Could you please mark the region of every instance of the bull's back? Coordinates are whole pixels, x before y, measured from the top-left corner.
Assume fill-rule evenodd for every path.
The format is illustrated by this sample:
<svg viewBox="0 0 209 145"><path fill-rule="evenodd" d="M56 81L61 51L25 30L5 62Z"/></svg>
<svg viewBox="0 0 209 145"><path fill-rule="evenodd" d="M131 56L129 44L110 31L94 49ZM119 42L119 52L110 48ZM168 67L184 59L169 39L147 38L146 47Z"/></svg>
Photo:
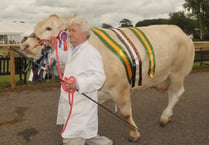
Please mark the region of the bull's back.
<svg viewBox="0 0 209 145"><path fill-rule="evenodd" d="M150 81L153 82L157 84L166 79L169 75L173 75L173 74L181 76L183 79L186 75L190 74L189 73L192 69L194 58L194 46L192 41L179 27L172 25L155 25L157 26L141 27L141 30L145 33L152 43L156 58L156 71L154 79ZM147 58L144 58L144 61L147 61ZM149 86L149 81L148 84Z"/></svg>
<svg viewBox="0 0 209 145"><path fill-rule="evenodd" d="M177 27L173 25L152 25L154 26L142 27L138 27L146 36L152 45L155 57L155 71L153 79L148 75L149 65L149 57L146 50L143 45L132 31L128 28L120 28L128 37L132 41L138 52L140 56L142 64L142 86L146 88L147 87L153 86L158 84L165 80L171 73L175 73L175 71L181 71L182 75L186 76L190 72L192 68L194 56L194 48L193 44L191 40L182 30ZM103 42L93 33L92 33L90 38L90 42L99 50L103 57L105 67L105 71L109 77L117 77L121 79L127 79L126 73L123 65L115 54L111 52ZM111 38L124 48L126 47L119 38L112 30L108 29L103 29Z"/></svg>

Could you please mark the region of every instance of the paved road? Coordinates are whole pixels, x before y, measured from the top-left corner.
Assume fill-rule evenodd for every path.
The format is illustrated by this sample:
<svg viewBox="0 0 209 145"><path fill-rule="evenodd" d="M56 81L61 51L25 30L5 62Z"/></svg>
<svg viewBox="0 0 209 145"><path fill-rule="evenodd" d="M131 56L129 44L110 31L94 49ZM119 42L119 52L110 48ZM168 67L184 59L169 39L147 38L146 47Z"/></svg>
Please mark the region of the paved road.
<svg viewBox="0 0 209 145"><path fill-rule="evenodd" d="M113 139L116 145L209 145L209 72L196 72L190 74L185 83L185 93L181 100L174 110L174 115L173 119L167 127L163 128L159 126L159 120L161 113L167 104L167 96L153 89L149 89L142 91L132 93L133 111L134 118L139 128L141 135L141 140L137 143L130 143L127 141L128 135L128 128L123 124L103 110L99 108L99 130L100 134L105 135ZM59 93L59 88L58 84L50 85L46 83L38 84L19 87L12 91L8 89L1 89L0 96L0 145L58 145L62 142L59 133L61 130L61 126L55 126L56 119L57 105ZM114 111L114 104L111 102L103 104Z"/></svg>

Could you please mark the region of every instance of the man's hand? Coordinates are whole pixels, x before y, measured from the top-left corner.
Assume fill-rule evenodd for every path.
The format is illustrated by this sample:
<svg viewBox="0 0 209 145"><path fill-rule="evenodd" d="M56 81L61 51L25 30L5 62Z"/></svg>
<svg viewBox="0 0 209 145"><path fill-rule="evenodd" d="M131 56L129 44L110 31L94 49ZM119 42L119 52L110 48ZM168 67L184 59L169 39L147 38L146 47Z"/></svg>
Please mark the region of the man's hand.
<svg viewBox="0 0 209 145"><path fill-rule="evenodd" d="M75 90L76 88L76 82L75 77L69 76L71 77L67 78L65 76L64 81L65 81L64 84L66 88L66 89Z"/></svg>

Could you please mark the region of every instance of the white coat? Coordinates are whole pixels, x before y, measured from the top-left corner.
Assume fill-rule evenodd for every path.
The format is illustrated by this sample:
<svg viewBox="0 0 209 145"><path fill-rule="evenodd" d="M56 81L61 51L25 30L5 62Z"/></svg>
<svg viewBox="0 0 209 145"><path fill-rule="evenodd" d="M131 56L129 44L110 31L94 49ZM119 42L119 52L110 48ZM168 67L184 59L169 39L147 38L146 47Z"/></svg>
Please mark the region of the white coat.
<svg viewBox="0 0 209 145"><path fill-rule="evenodd" d="M103 85L106 78L104 72L102 57L98 51L86 41L77 47L73 49L76 49L76 52L72 55L72 48L66 53L59 53L59 57L63 60L67 60L64 72L64 77L74 76L76 78L76 82L78 86L79 91L74 93L74 101L72 111L72 113L65 130L62 134L62 138L72 138L76 137L89 138L96 136L98 132L98 105L93 102L80 93L84 93L96 101L97 101L98 97L98 91ZM57 124L65 124L70 110L70 106L68 102L68 93L61 88L61 93L58 107Z"/></svg>

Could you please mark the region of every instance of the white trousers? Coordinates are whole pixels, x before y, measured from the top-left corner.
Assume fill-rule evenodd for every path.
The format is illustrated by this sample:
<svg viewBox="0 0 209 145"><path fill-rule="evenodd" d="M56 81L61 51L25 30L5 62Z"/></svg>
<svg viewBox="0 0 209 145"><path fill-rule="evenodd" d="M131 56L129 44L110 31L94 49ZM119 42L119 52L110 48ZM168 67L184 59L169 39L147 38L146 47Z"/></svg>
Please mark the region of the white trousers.
<svg viewBox="0 0 209 145"><path fill-rule="evenodd" d="M81 137L75 138L63 138L63 145L85 145L86 142L88 145L113 145L113 141L108 138L104 136L100 136L98 135L94 137L89 139L79 138Z"/></svg>

